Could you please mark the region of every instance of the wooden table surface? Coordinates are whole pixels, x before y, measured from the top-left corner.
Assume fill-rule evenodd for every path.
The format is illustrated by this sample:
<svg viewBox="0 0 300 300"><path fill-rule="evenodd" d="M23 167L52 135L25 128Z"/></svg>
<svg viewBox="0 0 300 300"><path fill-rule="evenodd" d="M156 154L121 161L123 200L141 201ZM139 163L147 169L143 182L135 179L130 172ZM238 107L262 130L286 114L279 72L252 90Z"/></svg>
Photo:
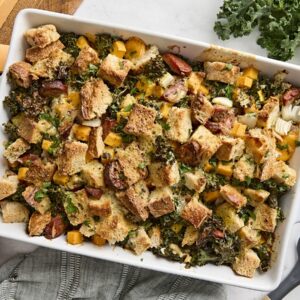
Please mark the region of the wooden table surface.
<svg viewBox="0 0 300 300"><path fill-rule="evenodd" d="M4 18L5 20L0 30L0 44L9 44L12 30L14 22L16 16L19 11L25 8L35 8L57 12L69 14L73 14L79 6L83 0L63 0L65 1L59 0L18 0L11 11L9 7L14 0L0 0L0 5L5 5L1 8L0 6L0 24L1 24L1 18ZM4 10L8 10L9 15L3 16Z"/></svg>

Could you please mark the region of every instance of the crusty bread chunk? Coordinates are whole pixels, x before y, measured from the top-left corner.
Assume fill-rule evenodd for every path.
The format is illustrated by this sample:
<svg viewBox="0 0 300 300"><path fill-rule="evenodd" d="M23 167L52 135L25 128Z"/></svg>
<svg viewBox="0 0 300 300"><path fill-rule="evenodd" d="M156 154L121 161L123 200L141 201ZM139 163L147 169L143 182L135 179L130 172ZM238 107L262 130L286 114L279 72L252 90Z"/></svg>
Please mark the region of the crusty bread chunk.
<svg viewBox="0 0 300 300"><path fill-rule="evenodd" d="M86 82L82 88L80 93L82 105L81 110L82 108L82 115L84 119L89 120L93 119L97 117L101 117L106 111L108 106L112 103L113 99L108 87L101 79L93 79L95 80L90 80Z"/></svg>
<svg viewBox="0 0 300 300"><path fill-rule="evenodd" d="M99 188L104 186L104 174L103 176L104 166L97 160L93 160L88 163L83 165L82 170L82 174L83 178L88 186L92 187Z"/></svg>
<svg viewBox="0 0 300 300"><path fill-rule="evenodd" d="M122 84L126 78L131 68L132 64L129 60L123 59L111 54L107 54L109 55L102 61L99 71L99 74L103 79L107 81L114 86L118 87L122 85Z"/></svg>
<svg viewBox="0 0 300 300"><path fill-rule="evenodd" d="M182 247L186 245L192 246L190 245L192 245L198 240L199 234L198 230L193 226L187 226L186 228L182 242Z"/></svg>
<svg viewBox="0 0 300 300"><path fill-rule="evenodd" d="M129 211L140 219L144 221L147 219L149 214L147 208L148 200L149 196L149 192L148 188L146 184L143 180L141 180L128 188L125 192L120 192L116 194L117 197L120 201Z"/></svg>
<svg viewBox="0 0 300 300"><path fill-rule="evenodd" d="M86 219L80 227L79 231L86 237L90 237L93 236L96 232L96 223L93 217L90 217Z"/></svg>
<svg viewBox="0 0 300 300"><path fill-rule="evenodd" d="M43 233L46 226L50 223L51 219L51 212L48 212L44 214L40 214L39 212L34 212L29 219L28 230L30 236L39 236Z"/></svg>
<svg viewBox="0 0 300 300"><path fill-rule="evenodd" d="M31 73L38 77L53 79L55 77L57 69L60 65L71 66L74 61L74 58L69 54L60 49L54 49L49 55L47 58L39 60L35 63L34 64L31 69Z"/></svg>
<svg viewBox="0 0 300 300"><path fill-rule="evenodd" d="M10 176L4 177L0 179L0 200L2 200L12 195L17 191L18 183L18 178L16 175L12 175Z"/></svg>
<svg viewBox="0 0 300 300"><path fill-rule="evenodd" d="M220 193L224 200L225 200L232 205L238 209L246 205L247 201L247 198L240 193L237 189L230 185L225 185L220 187Z"/></svg>
<svg viewBox="0 0 300 300"><path fill-rule="evenodd" d="M88 151L89 155L93 158L99 158L103 153L105 145L104 144L102 136L103 132L103 130L101 126L93 128L92 128L89 136L88 147Z"/></svg>
<svg viewBox="0 0 300 300"><path fill-rule="evenodd" d="M22 87L27 88L32 84L32 80L35 79L37 79L37 77L31 73L31 71L32 65L26 62L22 61L12 64L9 68L9 71L12 78L16 83L17 85Z"/></svg>
<svg viewBox="0 0 300 300"><path fill-rule="evenodd" d="M181 217L192 224L195 228L199 228L208 217L212 215L212 211L209 209L203 204L198 201L197 197L193 197L191 201L186 204L181 213Z"/></svg>
<svg viewBox="0 0 300 300"><path fill-rule="evenodd" d="M258 116L257 122L257 126L261 127L270 128L274 125L279 116L280 110L279 103L279 99L276 97L270 97L266 103L263 107L258 113L257 118Z"/></svg>
<svg viewBox="0 0 300 300"><path fill-rule="evenodd" d="M239 138L235 138L224 136L220 137L222 144L216 153L216 157L220 160L228 161L233 160L240 158L243 154L245 147L245 143L243 139Z"/></svg>
<svg viewBox="0 0 300 300"><path fill-rule="evenodd" d="M242 242L242 244L245 248L246 247L250 248L255 246L258 245L261 240L261 236L258 230L252 229L251 226L248 225L241 228L238 232L238 234Z"/></svg>
<svg viewBox="0 0 300 300"><path fill-rule="evenodd" d="M204 174L201 170L198 170L193 173L192 172L188 172L184 174L185 184L186 187L191 190L195 190L198 193L200 193L204 191L206 184L206 178Z"/></svg>
<svg viewBox="0 0 300 300"><path fill-rule="evenodd" d="M264 231L269 232L274 232L275 229L277 224L277 210L263 203L262 203L255 208L254 213L256 217L256 218L253 224L253 228L255 229Z"/></svg>
<svg viewBox="0 0 300 300"><path fill-rule="evenodd" d="M26 208L27 207L19 202L13 202L3 201L0 203L2 214L2 221L5 223L20 223L27 222L29 219L29 210Z"/></svg>
<svg viewBox="0 0 300 300"><path fill-rule="evenodd" d="M233 177L237 179L242 182L252 178L254 177L255 168L255 164L254 160L252 156L248 154L244 154L234 165L233 173Z"/></svg>
<svg viewBox="0 0 300 300"><path fill-rule="evenodd" d="M242 250L238 257L235 258L235 261L232 266L233 270L238 274L247 277L251 278L253 277L256 270L260 265L260 260L256 253L251 249L246 249Z"/></svg>
<svg viewBox="0 0 300 300"><path fill-rule="evenodd" d="M112 195L109 193L104 193L99 200L95 200L89 199L88 203L89 213L90 215L94 216L105 217L111 214L112 210L112 200L113 202Z"/></svg>
<svg viewBox="0 0 300 300"><path fill-rule="evenodd" d="M135 230L136 226L126 219L120 209L114 208L111 214L106 217L100 219L100 222L97 224L96 229L96 233L102 238L106 240L111 244L115 244L116 242L123 241L131 230Z"/></svg>
<svg viewBox="0 0 300 300"><path fill-rule="evenodd" d="M35 63L41 60L48 58L52 52L55 52L56 50L60 50L64 49L64 47L63 43L58 40L59 41L54 42L43 48L35 47L30 48L26 49L26 53L25 56L26 60L32 63Z"/></svg>
<svg viewBox="0 0 300 300"><path fill-rule="evenodd" d="M154 125L156 115L156 111L152 108L147 107L140 104L135 104L133 107L128 119L128 121L124 129L125 132L138 136L150 136L154 127L155 123Z"/></svg>
<svg viewBox="0 0 300 300"><path fill-rule="evenodd" d="M148 234L151 240L151 248L158 248L160 245L162 241L161 236L161 232L159 226L154 226L149 230Z"/></svg>
<svg viewBox="0 0 300 300"><path fill-rule="evenodd" d="M213 115L214 111L214 107L211 103L203 94L199 94L192 97L191 102L192 118L201 124L205 124Z"/></svg>
<svg viewBox="0 0 300 300"><path fill-rule="evenodd" d="M180 142L181 143L187 142L189 138L192 131L191 110L187 108L184 108L172 107L169 113L169 115L167 121L168 126L169 124L169 129L165 133L167 137L171 140Z"/></svg>
<svg viewBox="0 0 300 300"><path fill-rule="evenodd" d="M130 238L128 242L128 245L129 243L131 249L135 252L136 255L140 255L144 252L149 248L151 247L151 240L143 227L140 227L135 233L135 235L131 237Z"/></svg>
<svg viewBox="0 0 300 300"><path fill-rule="evenodd" d="M230 68L228 68L228 64L227 64L223 62L205 62L204 65L204 70L206 73L206 79L211 80L223 82L223 83L234 84L236 80L240 74L240 68L236 66L230 65Z"/></svg>
<svg viewBox="0 0 300 300"><path fill-rule="evenodd" d="M87 71L89 67L90 64L97 65L100 63L100 58L99 60L98 54L93 48L89 47L84 47L86 48L81 49L73 65L74 69L78 71L79 73L83 73Z"/></svg>
<svg viewBox="0 0 300 300"><path fill-rule="evenodd" d="M56 28L55 25L51 24L47 24L39 27L30 29L25 32L25 38L29 45L34 46L41 48L45 47L53 42L57 41L60 37L59 33L58 33Z"/></svg>
<svg viewBox="0 0 300 300"><path fill-rule="evenodd" d="M143 68L153 59L158 55L159 55L159 51L157 47L153 45L145 52L145 53L142 57L138 58L132 58L131 61L132 64L131 69L135 74L142 72Z"/></svg>
<svg viewBox="0 0 300 300"><path fill-rule="evenodd" d="M179 162L175 161L174 162L169 164L162 162L155 162L149 165L150 179L151 183L155 186L157 187L170 186L177 184L180 180L180 175L179 170L178 163Z"/></svg>
<svg viewBox="0 0 300 300"><path fill-rule="evenodd" d="M149 209L151 214L156 218L160 217L161 216L172 212L175 210L175 206L173 200L173 195L171 189L168 187L164 187L162 188L157 188L153 191L150 194L148 206Z"/></svg>
<svg viewBox="0 0 300 300"><path fill-rule="evenodd" d="M4 156L8 161L8 162L12 164L17 161L19 157L25 153L26 151L30 149L30 145L24 140L21 138L19 138L7 147L3 154Z"/></svg>
<svg viewBox="0 0 300 300"><path fill-rule="evenodd" d="M122 168L127 181L128 185L131 185L137 182L144 177L145 177L146 173L146 169L141 167L142 166L144 165L145 161L145 154L141 150L139 147L138 143L134 142L133 142L124 149L117 149L116 157L118 160Z"/></svg>
<svg viewBox="0 0 300 300"><path fill-rule="evenodd" d="M42 136L40 130L39 130L37 122L24 116L23 116L18 120L20 121L17 125L17 131L20 136L29 143L32 144L36 144L40 142L42 138Z"/></svg>
<svg viewBox="0 0 300 300"><path fill-rule="evenodd" d="M63 201L63 205L68 218L71 224L75 226L81 224L85 221L88 216L88 198L86 193L84 189L74 192L66 192Z"/></svg>
<svg viewBox="0 0 300 300"><path fill-rule="evenodd" d="M221 141L219 137L213 134L206 128L202 125L200 125L194 132L190 139L190 140L195 141L199 144L200 148L200 152L199 155L202 159L202 162L205 162L213 156L217 151L221 145Z"/></svg>
<svg viewBox="0 0 300 300"><path fill-rule="evenodd" d="M250 205L255 207L260 204L263 203L269 196L270 194L271 193L267 191L262 189L256 190L248 188L243 191L243 193L248 197L248 201Z"/></svg>
<svg viewBox="0 0 300 300"><path fill-rule="evenodd" d="M62 153L61 153L57 159L58 172L63 175L72 175L77 173L81 171L84 166L86 162L86 155L88 148L87 144L76 141L67 141L64 145Z"/></svg>
<svg viewBox="0 0 300 300"><path fill-rule="evenodd" d="M244 226L244 221L240 218L236 212L235 208L230 204L226 202L217 207L216 212L217 215L222 218L226 229L231 233L234 233Z"/></svg>

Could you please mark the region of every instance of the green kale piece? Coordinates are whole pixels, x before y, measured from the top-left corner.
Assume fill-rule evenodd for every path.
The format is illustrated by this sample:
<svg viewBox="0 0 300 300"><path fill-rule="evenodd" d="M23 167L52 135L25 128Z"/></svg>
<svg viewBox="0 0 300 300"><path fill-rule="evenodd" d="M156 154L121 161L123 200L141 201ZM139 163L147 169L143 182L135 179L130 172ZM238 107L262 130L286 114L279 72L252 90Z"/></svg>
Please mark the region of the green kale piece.
<svg viewBox="0 0 300 300"><path fill-rule="evenodd" d="M154 58L151 59L149 63L147 63L143 71L143 75L144 75L149 79L154 81L158 79L164 75L167 71L167 69L161 56L159 55Z"/></svg>
<svg viewBox="0 0 300 300"><path fill-rule="evenodd" d="M77 40L79 37L80 36L72 32L68 32L66 33L61 33L60 41L64 44L65 47L64 50L66 52L73 56L75 58L77 57L80 51L80 49L77 45Z"/></svg>
<svg viewBox="0 0 300 300"><path fill-rule="evenodd" d="M4 131L7 135L9 140L9 142L14 142L17 138L18 140L19 134L18 136L17 128L13 123L9 121L10 122L8 122L2 125L4 126Z"/></svg>
<svg viewBox="0 0 300 300"><path fill-rule="evenodd" d="M98 34L96 35L96 39L94 45L95 48L98 53L99 57L102 59L106 57L111 51L112 47L114 41L118 38L109 34L104 33L102 34Z"/></svg>

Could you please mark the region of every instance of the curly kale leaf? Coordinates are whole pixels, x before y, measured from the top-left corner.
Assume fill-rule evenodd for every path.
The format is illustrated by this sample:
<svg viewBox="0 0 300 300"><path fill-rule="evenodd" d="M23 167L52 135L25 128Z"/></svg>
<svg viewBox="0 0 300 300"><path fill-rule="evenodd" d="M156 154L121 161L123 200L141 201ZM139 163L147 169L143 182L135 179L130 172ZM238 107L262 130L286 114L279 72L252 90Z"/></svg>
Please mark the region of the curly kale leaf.
<svg viewBox="0 0 300 300"><path fill-rule="evenodd" d="M105 34L98 34L96 35L96 39L94 45L95 48L98 53L99 57L102 59L106 57L111 51L113 43L117 38L109 34L103 33Z"/></svg>
<svg viewBox="0 0 300 300"><path fill-rule="evenodd" d="M300 45L300 0L295 0L225 0L217 16L218 20L215 22L214 29L218 36L223 40L229 39L231 35L238 37L250 34L254 27L258 26L260 32L260 36L257 42L260 46L266 49L269 57L284 60L291 59L295 53L296 48Z"/></svg>
<svg viewBox="0 0 300 300"><path fill-rule="evenodd" d="M75 58L77 57L80 51L80 49L77 45L77 40L79 37L80 36L72 32L67 32L69 33L62 33L60 39L61 41L64 45L65 46L64 51L68 53L74 57Z"/></svg>

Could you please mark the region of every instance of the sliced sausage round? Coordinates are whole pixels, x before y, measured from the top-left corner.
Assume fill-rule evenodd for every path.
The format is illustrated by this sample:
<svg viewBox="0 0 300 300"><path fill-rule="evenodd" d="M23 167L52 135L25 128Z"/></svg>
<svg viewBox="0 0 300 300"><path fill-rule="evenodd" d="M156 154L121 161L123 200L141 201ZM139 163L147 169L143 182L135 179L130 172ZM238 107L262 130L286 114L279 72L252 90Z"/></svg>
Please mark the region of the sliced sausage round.
<svg viewBox="0 0 300 300"><path fill-rule="evenodd" d="M105 166L104 173L104 180L106 185L114 189L121 190L126 189L127 187L126 179L121 166L119 162L117 161L112 161Z"/></svg>

